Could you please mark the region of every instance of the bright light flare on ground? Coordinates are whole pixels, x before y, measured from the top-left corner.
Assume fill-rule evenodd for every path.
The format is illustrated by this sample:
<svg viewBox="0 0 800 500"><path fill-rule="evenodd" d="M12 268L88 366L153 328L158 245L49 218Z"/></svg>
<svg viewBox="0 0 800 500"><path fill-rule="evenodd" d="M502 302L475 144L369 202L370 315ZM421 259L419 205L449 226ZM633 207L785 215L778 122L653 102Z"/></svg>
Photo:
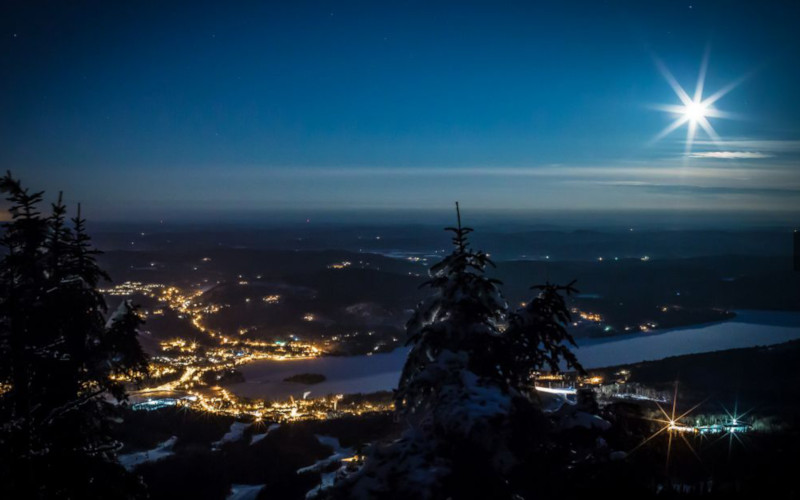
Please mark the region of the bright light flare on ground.
<svg viewBox="0 0 800 500"><path fill-rule="evenodd" d="M733 427L727 428L720 438L717 439L714 443L725 440L727 437L728 449L728 460L731 457L733 449L734 439L739 442L740 445L745 446L744 442L737 433L737 426L742 424L742 418L749 414L753 409L748 410L743 413L739 413L738 406L738 398L734 406L733 412L728 411L728 409L723 406L724 411L733 425Z"/></svg>
<svg viewBox="0 0 800 500"><path fill-rule="evenodd" d="M656 406L665 418L647 419L653 422L660 424L660 426L657 430L629 452L628 456L661 434L666 432L668 437L666 463L665 466L665 473L668 473L673 441L673 437L679 436L699 461L701 459L694 448L684 435L687 432L693 432L693 428L685 424L682 419L686 417L705 402L705 400L694 406L682 414L676 415L677 410L678 385L676 381L672 404L671 412L667 413L661 405L656 402Z"/></svg>

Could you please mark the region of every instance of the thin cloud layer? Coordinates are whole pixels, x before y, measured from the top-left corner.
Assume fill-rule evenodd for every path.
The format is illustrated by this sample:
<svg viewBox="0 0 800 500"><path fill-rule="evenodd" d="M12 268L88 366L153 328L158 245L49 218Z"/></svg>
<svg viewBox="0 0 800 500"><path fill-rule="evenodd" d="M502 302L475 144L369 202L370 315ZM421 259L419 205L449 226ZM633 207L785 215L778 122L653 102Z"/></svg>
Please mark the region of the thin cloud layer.
<svg viewBox="0 0 800 500"><path fill-rule="evenodd" d="M688 154L690 158L715 159L762 159L775 157L774 155L760 152L734 151L716 151L712 152L696 152Z"/></svg>

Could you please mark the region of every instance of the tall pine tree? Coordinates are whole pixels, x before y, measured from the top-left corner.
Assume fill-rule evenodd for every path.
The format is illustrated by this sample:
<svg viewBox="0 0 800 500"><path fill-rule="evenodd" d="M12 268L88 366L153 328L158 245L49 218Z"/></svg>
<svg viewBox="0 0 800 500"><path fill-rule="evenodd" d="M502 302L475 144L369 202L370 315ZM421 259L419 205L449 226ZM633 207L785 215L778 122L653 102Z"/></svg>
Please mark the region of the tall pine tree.
<svg viewBox="0 0 800 500"><path fill-rule="evenodd" d="M445 228L453 234L453 252L430 269L431 279L422 285L434 290L432 294L418 306L406 326L408 342L412 347L400 379L396 399L398 409L408 418L425 416L441 402L442 390L453 382L452 378L466 370L502 388L505 384L503 368L496 363L503 337L500 329L508 304L497 287L502 283L485 275L486 267L494 265L486 253L471 249L468 238L473 229L461 225L460 212L457 205L457 226Z"/></svg>
<svg viewBox="0 0 800 500"><path fill-rule="evenodd" d="M60 195L48 217L41 213L42 192L31 193L8 173L0 182L10 204L11 221L5 225L2 240L4 254L0 266L0 396L0 488L16 498L122 498L135 495L137 484L114 460L119 445L108 436L107 427L115 412L109 396L120 400L126 397L120 379L133 377L147 370L146 358L137 340L137 328L141 322L133 306L125 302L109 317L104 299L97 288L99 282L107 277L94 260L98 252L92 246L80 213L68 223L65 208Z"/></svg>
<svg viewBox="0 0 800 500"><path fill-rule="evenodd" d="M453 234L453 252L430 269L430 280L424 284L433 292L418 305L406 327L411 348L396 391L396 414L407 426L401 438L392 443L375 446L360 470L339 480L325 495L334 498L517 498L530 487L532 474L552 468L556 460L543 461L551 448L548 436L550 425L533 390L532 372L544 369L560 370L562 360L568 366L582 370L574 355L565 344L573 341L565 327L570 318L563 294L573 292L572 284L562 287L550 284L534 287L538 293L524 308L511 312L500 290L501 282L486 275L487 268L494 266L486 253L471 248L468 236L474 230L462 226L459 208L456 203L458 225L445 229Z"/></svg>

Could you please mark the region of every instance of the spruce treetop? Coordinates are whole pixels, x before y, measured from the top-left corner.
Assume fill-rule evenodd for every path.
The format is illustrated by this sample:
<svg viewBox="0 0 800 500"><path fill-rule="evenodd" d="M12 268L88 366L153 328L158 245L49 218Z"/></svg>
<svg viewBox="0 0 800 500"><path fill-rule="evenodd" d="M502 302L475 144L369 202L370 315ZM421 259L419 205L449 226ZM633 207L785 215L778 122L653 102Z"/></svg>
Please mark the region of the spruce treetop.
<svg viewBox="0 0 800 500"><path fill-rule="evenodd" d="M147 359L139 344L137 328L142 322L133 306L125 301L109 318L104 297L97 288L100 281L109 278L94 259L98 252L93 246L80 213L68 223L66 207L60 194L47 216L40 210L43 192L32 193L9 173L0 180L0 187L10 203L11 220L5 224L1 244L4 250L0 264L0 382L5 390L0 395L0 491L10 491L12 497L40 497L101 498L120 495L108 493L125 482L126 472L113 460L119 444L108 436L108 427L115 416L114 406L105 398L109 395L122 402L127 396L121 379L131 379L147 371ZM78 462L86 477L72 471L67 477L60 471L73 469Z"/></svg>

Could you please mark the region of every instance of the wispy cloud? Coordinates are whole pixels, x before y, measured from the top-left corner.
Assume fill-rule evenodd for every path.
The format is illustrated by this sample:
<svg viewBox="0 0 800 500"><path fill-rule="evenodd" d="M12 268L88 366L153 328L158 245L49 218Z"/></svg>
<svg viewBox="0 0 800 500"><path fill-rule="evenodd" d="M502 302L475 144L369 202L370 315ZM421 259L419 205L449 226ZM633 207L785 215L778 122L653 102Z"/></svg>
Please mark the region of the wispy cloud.
<svg viewBox="0 0 800 500"><path fill-rule="evenodd" d="M703 195L751 195L762 196L766 195L771 196L775 195L780 196L791 196L795 197L800 195L800 188L754 187L720 186L706 186L683 184L671 184L637 183L627 182L621 181L612 184L622 187L641 188L650 192L666 194Z"/></svg>
<svg viewBox="0 0 800 500"><path fill-rule="evenodd" d="M715 151L711 152L699 152L689 153L689 158L717 159L762 159L775 157L774 155L760 152L738 151Z"/></svg>
<svg viewBox="0 0 800 500"><path fill-rule="evenodd" d="M695 144L702 146L716 146L726 150L749 150L779 152L796 152L800 151L800 140L771 140L749 139L737 139L733 140L725 140L716 142L705 140L696 141Z"/></svg>

